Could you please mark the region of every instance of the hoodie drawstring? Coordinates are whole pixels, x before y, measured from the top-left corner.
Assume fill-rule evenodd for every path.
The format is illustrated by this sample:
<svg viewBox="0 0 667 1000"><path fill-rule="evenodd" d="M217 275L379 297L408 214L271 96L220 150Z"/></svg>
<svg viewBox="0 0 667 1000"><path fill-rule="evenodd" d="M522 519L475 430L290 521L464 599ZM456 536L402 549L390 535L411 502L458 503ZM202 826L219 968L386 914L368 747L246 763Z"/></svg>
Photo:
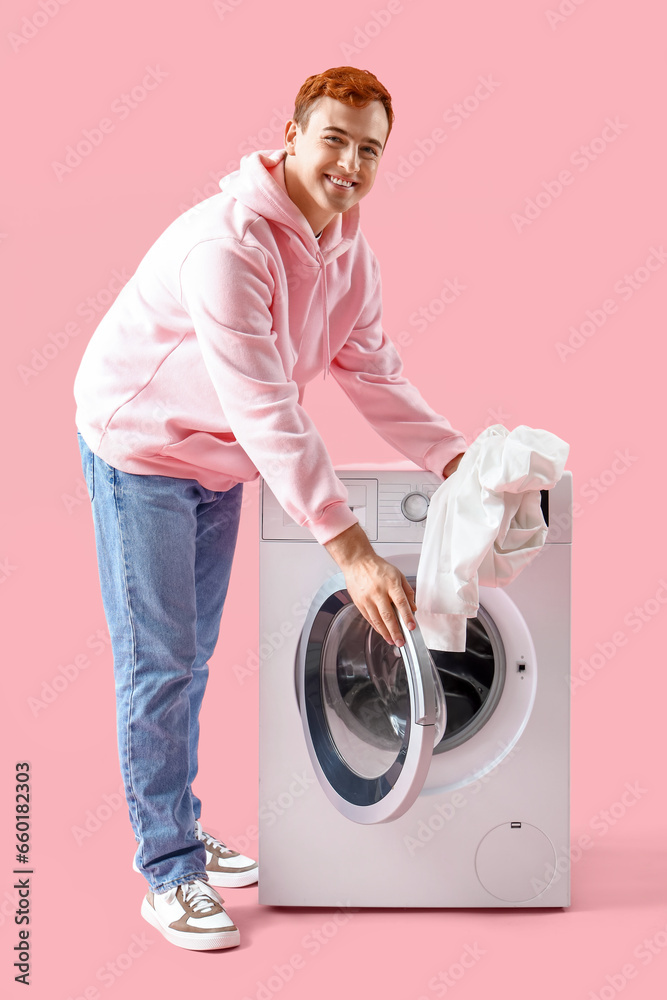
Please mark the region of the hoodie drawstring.
<svg viewBox="0 0 667 1000"><path fill-rule="evenodd" d="M324 258L319 248L317 251L317 258L320 264L323 284L323 294L322 298L323 310L323 331L324 329L323 342L322 360L323 366L323 377L325 380L330 369L329 321L327 303L327 292L326 269Z"/></svg>

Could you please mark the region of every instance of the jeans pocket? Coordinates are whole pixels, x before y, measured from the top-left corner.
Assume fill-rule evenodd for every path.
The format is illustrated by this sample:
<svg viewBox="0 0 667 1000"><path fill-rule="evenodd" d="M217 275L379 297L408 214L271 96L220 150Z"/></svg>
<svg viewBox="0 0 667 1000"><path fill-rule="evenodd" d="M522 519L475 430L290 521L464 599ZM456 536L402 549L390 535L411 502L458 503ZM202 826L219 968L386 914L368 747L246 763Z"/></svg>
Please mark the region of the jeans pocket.
<svg viewBox="0 0 667 1000"><path fill-rule="evenodd" d="M95 476L94 471L94 454L87 445L80 432L76 431L81 455L82 468L86 485L91 502L93 501L94 497Z"/></svg>

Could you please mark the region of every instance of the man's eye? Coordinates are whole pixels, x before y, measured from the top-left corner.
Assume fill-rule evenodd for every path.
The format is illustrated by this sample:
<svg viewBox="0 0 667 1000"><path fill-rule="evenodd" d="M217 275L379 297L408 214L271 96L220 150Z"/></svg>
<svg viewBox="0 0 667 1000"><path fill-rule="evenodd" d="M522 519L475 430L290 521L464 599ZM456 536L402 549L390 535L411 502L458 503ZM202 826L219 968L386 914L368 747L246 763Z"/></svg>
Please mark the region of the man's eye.
<svg viewBox="0 0 667 1000"><path fill-rule="evenodd" d="M332 136L327 136L324 138L328 139L332 139L340 142L341 141L343 140L340 138L342 137L330 135Z"/></svg>

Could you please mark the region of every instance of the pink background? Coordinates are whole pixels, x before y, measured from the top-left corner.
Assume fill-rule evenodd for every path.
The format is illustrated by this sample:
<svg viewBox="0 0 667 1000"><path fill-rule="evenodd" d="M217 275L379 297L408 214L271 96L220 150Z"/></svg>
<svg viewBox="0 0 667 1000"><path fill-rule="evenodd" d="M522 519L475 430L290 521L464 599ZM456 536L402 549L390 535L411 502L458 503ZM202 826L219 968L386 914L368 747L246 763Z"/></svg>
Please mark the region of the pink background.
<svg viewBox="0 0 667 1000"><path fill-rule="evenodd" d="M649 403L664 396L664 364L657 355L658 316L664 316L665 252L664 16L652 2L524 0L440 4L421 0L315 5L294 0L197 0L188 4L14 0L3 5L4 183L0 198L0 252L4 279L3 462L5 478L0 600L4 611L6 714L1 728L0 899L2 988L22 996L13 976L14 763L27 758L32 766L32 998L177 996L213 990L231 999L381 994L387 1000L440 996L428 982L456 965L467 946L485 952L450 990L457 997L659 997L667 977L667 922L663 635L667 576L663 540L664 430ZM573 586L573 675L594 658L572 698L572 843L587 834L594 845L572 864L573 906L567 911L362 911L335 925L331 911L260 909L254 887L223 893L244 941L234 952L199 955L172 948L139 917L142 882L130 868L134 843L118 787L111 654L95 634L104 628L90 513L76 446L72 382L84 347L112 297L114 271L130 275L156 236L185 208L218 190L214 182L252 148L282 148L282 129L304 77L342 63L372 69L392 93L397 120L372 192L362 206L363 227L382 264L386 330L401 346L407 373L428 399L471 439L490 422L547 428L569 441L576 502ZM206 801L209 828L253 853L257 807L257 671L240 682L233 668L249 663L257 647L257 490L248 488L234 574L204 709L199 793ZM373 433L329 379L305 398L335 462L389 461L397 456ZM113 125L80 163L59 178L53 165L106 117ZM122 95L140 84L150 66L160 83L121 113ZM450 304L438 298L447 280L465 287ZM572 350L561 358L557 348L589 319ZM630 805L621 802L627 782L639 789ZM531 222L516 220L539 194ZM409 317L423 307L430 318L419 327ZM135 934L152 943L128 953ZM326 943L315 953L312 935L322 932Z"/></svg>

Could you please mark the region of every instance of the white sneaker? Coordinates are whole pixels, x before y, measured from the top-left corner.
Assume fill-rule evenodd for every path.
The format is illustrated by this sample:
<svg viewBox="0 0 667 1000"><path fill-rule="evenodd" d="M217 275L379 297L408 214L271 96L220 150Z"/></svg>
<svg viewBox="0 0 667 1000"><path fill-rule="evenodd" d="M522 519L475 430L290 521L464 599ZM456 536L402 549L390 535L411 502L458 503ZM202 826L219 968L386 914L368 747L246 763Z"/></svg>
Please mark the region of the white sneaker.
<svg viewBox="0 0 667 1000"><path fill-rule="evenodd" d="M258 880L258 865L256 861L229 848L224 844L202 830L201 822L195 821L195 837L203 843L206 849L206 872L210 884L225 887L238 887L250 885Z"/></svg>
<svg viewBox="0 0 667 1000"><path fill-rule="evenodd" d="M179 947L192 950L210 950L234 947L240 944L240 932L223 908L223 901L216 890L201 880L194 880L161 894L149 891L142 902L141 915L171 943Z"/></svg>

